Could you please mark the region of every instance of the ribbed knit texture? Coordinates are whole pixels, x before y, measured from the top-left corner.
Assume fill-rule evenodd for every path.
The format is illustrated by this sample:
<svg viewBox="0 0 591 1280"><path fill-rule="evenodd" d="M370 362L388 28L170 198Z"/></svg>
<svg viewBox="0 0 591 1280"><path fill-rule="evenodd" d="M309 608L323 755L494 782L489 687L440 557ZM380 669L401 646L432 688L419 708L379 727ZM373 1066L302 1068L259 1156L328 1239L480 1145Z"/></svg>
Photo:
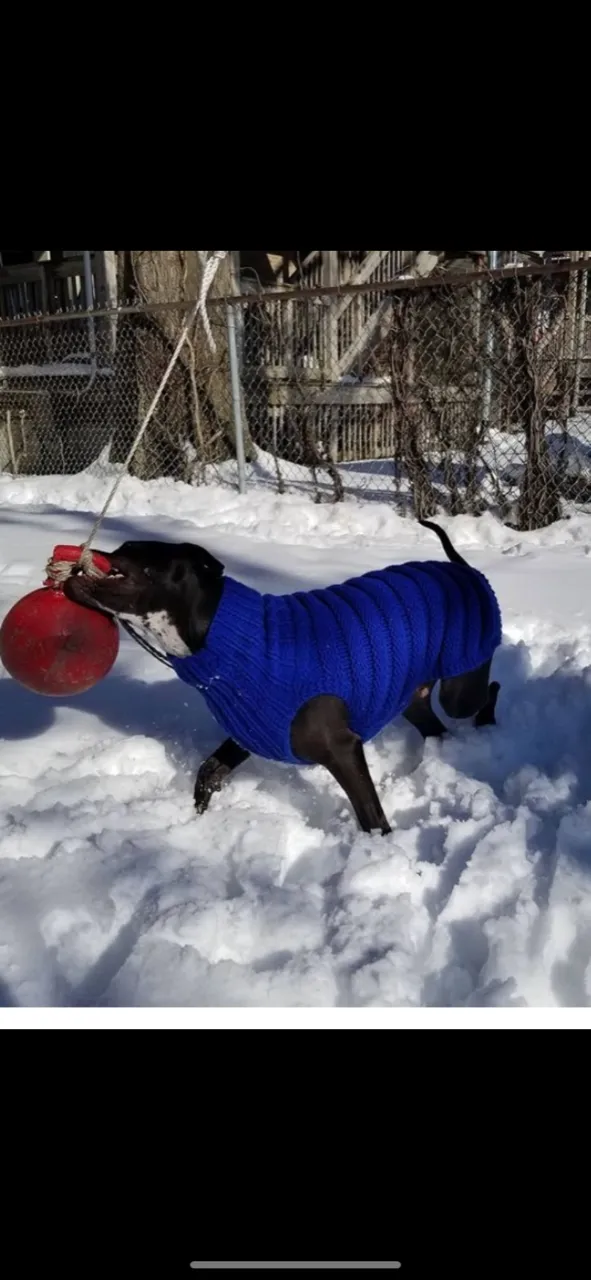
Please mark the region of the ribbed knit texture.
<svg viewBox="0 0 591 1280"><path fill-rule="evenodd" d="M501 619L497 600L487 580L477 571L454 563L414 562L373 572L329 588L278 596L263 595L231 578L225 578L221 600L202 649L186 658L169 657L179 677L202 693L210 711L226 734L251 753L281 762L310 763L293 755L290 739L291 722L301 706L319 693L337 695L348 705L350 726L366 743L407 707L417 686L439 678L450 678L474 669L490 658L501 639Z"/></svg>

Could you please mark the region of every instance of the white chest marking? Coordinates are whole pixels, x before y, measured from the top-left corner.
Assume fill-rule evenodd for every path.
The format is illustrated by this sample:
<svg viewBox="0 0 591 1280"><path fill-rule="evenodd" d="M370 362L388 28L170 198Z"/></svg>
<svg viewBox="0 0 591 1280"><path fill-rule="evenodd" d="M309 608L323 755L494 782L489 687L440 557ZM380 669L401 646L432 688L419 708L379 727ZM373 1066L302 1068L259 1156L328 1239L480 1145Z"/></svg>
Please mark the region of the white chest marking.
<svg viewBox="0 0 591 1280"><path fill-rule="evenodd" d="M190 650L181 638L168 613L164 610L146 614L141 616L123 612L118 615L121 619L128 622L140 630L145 630L154 638L167 653L175 657L181 658L190 655Z"/></svg>

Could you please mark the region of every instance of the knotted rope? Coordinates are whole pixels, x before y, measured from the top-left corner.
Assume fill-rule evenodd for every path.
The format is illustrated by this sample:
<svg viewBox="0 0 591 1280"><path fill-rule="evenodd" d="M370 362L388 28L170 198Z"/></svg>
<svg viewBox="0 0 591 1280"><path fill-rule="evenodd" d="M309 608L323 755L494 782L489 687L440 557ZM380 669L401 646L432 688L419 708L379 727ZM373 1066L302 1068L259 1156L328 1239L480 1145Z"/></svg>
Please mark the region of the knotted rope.
<svg viewBox="0 0 591 1280"><path fill-rule="evenodd" d="M95 564L92 553L85 544L77 562L62 560L49 559L46 565L46 576L57 585L61 585L69 576L78 569L91 578L100 578L105 576L104 571Z"/></svg>

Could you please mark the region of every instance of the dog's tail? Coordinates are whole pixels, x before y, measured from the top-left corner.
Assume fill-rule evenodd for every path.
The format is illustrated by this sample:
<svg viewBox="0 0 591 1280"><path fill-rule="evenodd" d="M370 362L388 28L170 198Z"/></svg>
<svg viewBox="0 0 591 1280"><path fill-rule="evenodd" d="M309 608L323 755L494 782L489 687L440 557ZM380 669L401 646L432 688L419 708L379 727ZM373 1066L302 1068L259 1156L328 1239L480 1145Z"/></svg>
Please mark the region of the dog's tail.
<svg viewBox="0 0 591 1280"><path fill-rule="evenodd" d="M424 519L419 519L419 523L424 527L429 529L438 535L448 559L452 562L464 565L465 567L472 568L454 547L447 533L435 523Z"/></svg>

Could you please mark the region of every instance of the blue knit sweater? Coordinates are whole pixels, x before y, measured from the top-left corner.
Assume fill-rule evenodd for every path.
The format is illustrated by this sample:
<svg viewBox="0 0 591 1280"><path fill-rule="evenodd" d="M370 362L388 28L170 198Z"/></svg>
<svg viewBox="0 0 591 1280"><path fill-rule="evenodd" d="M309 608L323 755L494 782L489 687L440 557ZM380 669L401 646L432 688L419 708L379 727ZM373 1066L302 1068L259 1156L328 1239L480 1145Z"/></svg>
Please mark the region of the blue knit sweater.
<svg viewBox="0 0 591 1280"><path fill-rule="evenodd" d="M256 755L283 762L310 763L293 755L290 739L291 724L300 706L318 694L333 694L343 699L348 706L350 726L366 743L407 707L417 685L471 671L490 658L501 640L501 619L497 600L487 580L478 571L454 563L414 562L373 572L329 588L277 596L261 594L231 578L225 578L221 600L202 649L187 658L168 657L180 678L200 691L219 726L243 748Z"/></svg>

